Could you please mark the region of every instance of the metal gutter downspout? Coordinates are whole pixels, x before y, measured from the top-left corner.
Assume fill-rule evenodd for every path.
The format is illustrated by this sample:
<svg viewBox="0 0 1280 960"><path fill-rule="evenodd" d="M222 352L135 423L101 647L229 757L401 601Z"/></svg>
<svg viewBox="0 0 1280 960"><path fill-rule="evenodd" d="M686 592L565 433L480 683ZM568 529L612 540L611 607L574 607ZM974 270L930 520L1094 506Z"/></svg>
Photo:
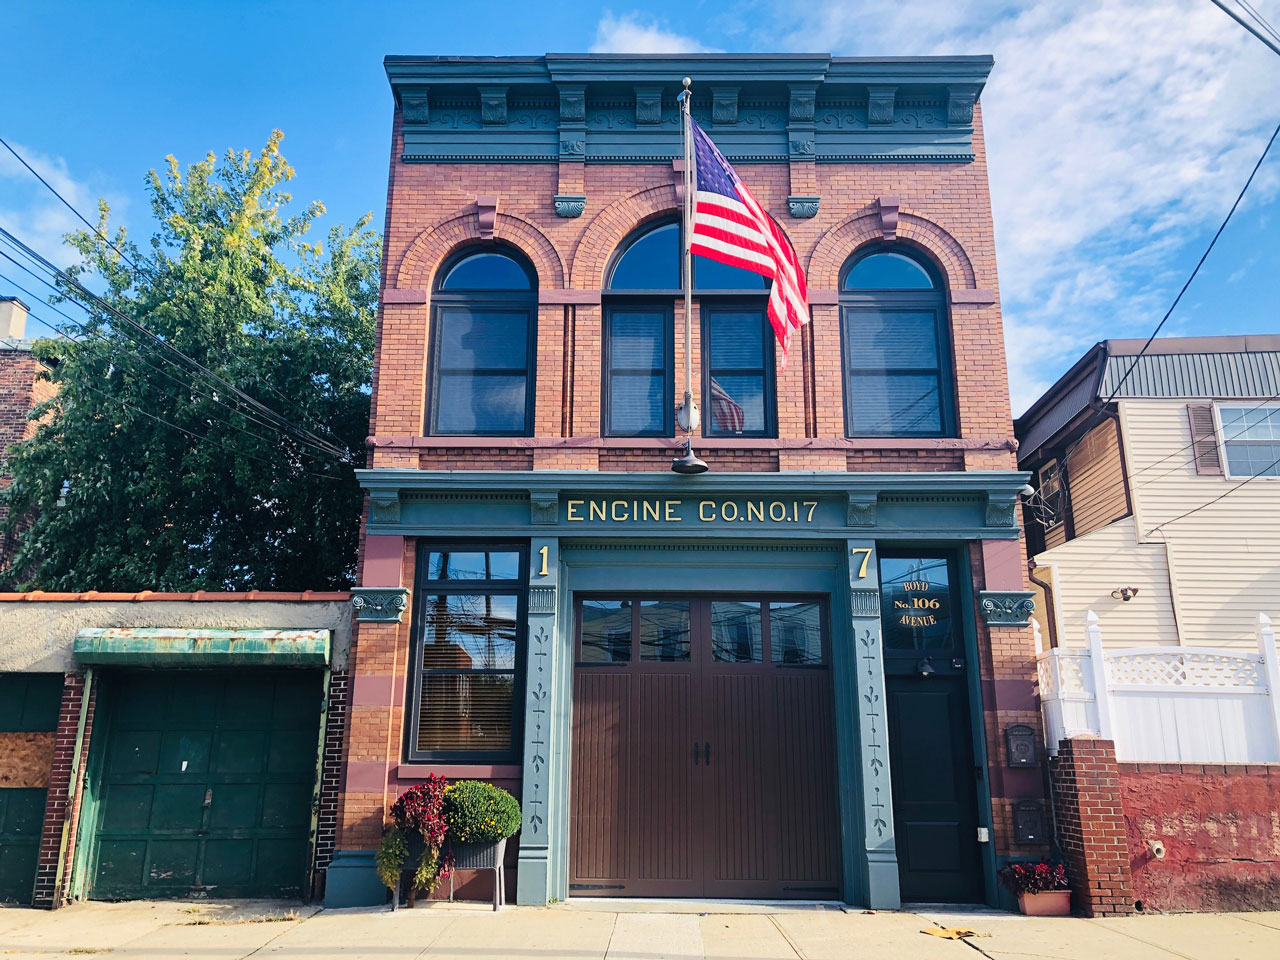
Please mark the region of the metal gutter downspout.
<svg viewBox="0 0 1280 960"><path fill-rule="evenodd" d="M70 838L70 829L73 813L80 789L80 770L93 678L93 665L88 665L85 670L77 729L67 790L67 797L64 812L52 904L55 909L62 900L62 894L67 852Z"/></svg>
<svg viewBox="0 0 1280 960"><path fill-rule="evenodd" d="M1028 576L1032 583L1040 587L1043 591L1045 598L1046 612L1046 622L1048 626L1050 648L1056 648L1058 645L1056 627L1056 616L1052 585L1044 582L1036 578L1034 573L1038 565L1034 559L1028 559Z"/></svg>

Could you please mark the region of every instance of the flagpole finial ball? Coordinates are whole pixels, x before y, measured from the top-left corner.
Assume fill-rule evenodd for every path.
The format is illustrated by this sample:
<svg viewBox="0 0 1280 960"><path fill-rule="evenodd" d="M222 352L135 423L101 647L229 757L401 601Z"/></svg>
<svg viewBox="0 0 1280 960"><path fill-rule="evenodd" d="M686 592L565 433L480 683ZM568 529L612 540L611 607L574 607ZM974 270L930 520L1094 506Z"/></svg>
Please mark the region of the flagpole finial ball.
<svg viewBox="0 0 1280 960"><path fill-rule="evenodd" d="M683 86L687 89L691 86L691 78L685 77L682 81Z"/></svg>

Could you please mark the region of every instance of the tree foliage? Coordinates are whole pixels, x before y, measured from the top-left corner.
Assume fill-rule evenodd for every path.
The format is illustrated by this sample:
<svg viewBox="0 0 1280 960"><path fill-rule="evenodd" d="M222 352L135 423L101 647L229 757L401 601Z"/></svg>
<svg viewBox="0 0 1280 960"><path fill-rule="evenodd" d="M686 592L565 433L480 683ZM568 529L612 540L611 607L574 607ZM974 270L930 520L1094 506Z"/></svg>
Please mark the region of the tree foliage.
<svg viewBox="0 0 1280 960"><path fill-rule="evenodd" d="M381 241L365 216L350 229L334 226L321 244L306 239L324 207L316 202L297 212L282 187L293 176L276 131L260 153L230 151L182 169L171 155L162 174L152 170L147 184L157 228L144 248L110 225L107 205L100 202L98 230L68 235L81 263L70 272L117 310L299 428L288 430L101 308L92 305L86 331L68 325L63 331L76 339L43 340L35 346L57 393L33 412L40 422L33 438L10 449L9 527L21 537L7 579L47 590L325 589L352 582L362 496L352 470L362 464L367 425ZM346 463L305 442L301 429L351 453Z"/></svg>

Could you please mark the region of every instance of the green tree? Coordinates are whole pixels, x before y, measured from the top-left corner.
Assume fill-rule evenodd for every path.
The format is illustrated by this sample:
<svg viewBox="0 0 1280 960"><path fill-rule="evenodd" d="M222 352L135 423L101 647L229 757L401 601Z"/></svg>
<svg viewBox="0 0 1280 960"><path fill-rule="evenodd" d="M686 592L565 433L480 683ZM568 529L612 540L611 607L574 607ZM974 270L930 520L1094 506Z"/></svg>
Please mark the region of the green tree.
<svg viewBox="0 0 1280 960"><path fill-rule="evenodd" d="M322 244L305 239L324 206L318 203L290 213L291 196L281 188L294 174L280 151L281 133L277 130L260 153L230 151L182 169L171 155L163 175L151 170L147 186L158 227L144 250L109 224L106 203L99 205L99 233L81 231L67 236L82 260L70 273L114 308L298 428L285 428L209 376L197 371L101 306L92 304L86 330L66 326L75 340L44 340L35 347L57 392L32 413L41 420L33 438L10 449L8 467L15 481L4 495L20 544L6 579L46 590L326 589L348 585L353 580L362 496L352 470L362 464L367 431L381 240L365 216L350 230L335 226ZM313 438L350 452L345 461L318 449Z"/></svg>

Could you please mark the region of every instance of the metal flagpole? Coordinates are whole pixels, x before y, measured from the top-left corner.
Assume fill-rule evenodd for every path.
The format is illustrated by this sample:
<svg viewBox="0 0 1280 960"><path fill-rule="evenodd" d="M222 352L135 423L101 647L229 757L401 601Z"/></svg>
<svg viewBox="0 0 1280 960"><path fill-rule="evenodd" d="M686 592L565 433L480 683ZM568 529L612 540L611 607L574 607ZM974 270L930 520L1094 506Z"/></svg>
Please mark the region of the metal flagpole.
<svg viewBox="0 0 1280 960"><path fill-rule="evenodd" d="M694 167L695 157L693 146L691 110L691 79L687 77L683 79L683 90L679 96L681 108L684 156L683 179L683 213L682 236L684 311L684 364L685 382L684 401L678 412L678 422L687 435L683 456L673 461L672 468L677 473L699 473L707 470L707 465L692 453L692 432L699 427L700 418L693 396L692 365L692 245L696 180Z"/></svg>

